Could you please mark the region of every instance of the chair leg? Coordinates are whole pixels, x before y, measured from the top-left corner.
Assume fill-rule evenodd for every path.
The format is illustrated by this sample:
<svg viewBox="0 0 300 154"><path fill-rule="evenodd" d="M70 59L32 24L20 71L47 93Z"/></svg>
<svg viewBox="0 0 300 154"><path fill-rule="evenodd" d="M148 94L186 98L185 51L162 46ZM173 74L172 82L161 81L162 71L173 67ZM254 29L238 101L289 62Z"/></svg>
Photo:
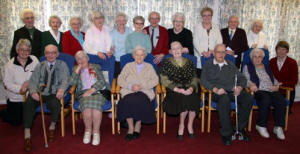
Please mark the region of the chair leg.
<svg viewBox="0 0 300 154"><path fill-rule="evenodd" d="M45 122L44 113L42 99L41 94L40 94L41 108L42 123L44 136L45 145L46 149L48 147L48 143L46 131Z"/></svg>
<svg viewBox="0 0 300 154"><path fill-rule="evenodd" d="M248 126L248 132L251 132L252 120L253 109L252 108L249 115Z"/></svg>
<svg viewBox="0 0 300 154"><path fill-rule="evenodd" d="M66 136L65 135L65 128L64 115L64 109L63 111L64 107L62 105L61 110L61 129L62 137Z"/></svg>
<svg viewBox="0 0 300 154"><path fill-rule="evenodd" d="M156 121L157 119L156 126L157 124L156 132L157 136L159 133L159 129L160 121L159 123L160 119L160 114L159 109L156 113Z"/></svg>
<svg viewBox="0 0 300 154"><path fill-rule="evenodd" d="M201 112L201 133L205 132L204 131L204 118L205 120L204 115L205 117L204 111L204 107L202 107Z"/></svg>
<svg viewBox="0 0 300 154"><path fill-rule="evenodd" d="M210 133L211 119L211 109L209 107L208 112L208 122L207 126L208 124L207 128L207 132Z"/></svg>
<svg viewBox="0 0 300 154"><path fill-rule="evenodd" d="M114 100L113 96L114 98L113 94L111 97L111 101L112 109L111 108L112 112L111 110L112 118L112 133L114 136L115 132L115 105Z"/></svg>
<svg viewBox="0 0 300 154"><path fill-rule="evenodd" d="M117 125L118 134L120 134L120 122L118 122Z"/></svg>
<svg viewBox="0 0 300 154"><path fill-rule="evenodd" d="M163 134L167 133L166 132L166 112L164 112L163 115Z"/></svg>
<svg viewBox="0 0 300 154"><path fill-rule="evenodd" d="M76 122L75 117L75 112L73 106L72 109L72 132L74 136L76 134L75 123Z"/></svg>
<svg viewBox="0 0 300 154"><path fill-rule="evenodd" d="M288 120L289 110L289 106L287 106L286 109L285 122L285 126L284 130L287 131L288 129Z"/></svg>

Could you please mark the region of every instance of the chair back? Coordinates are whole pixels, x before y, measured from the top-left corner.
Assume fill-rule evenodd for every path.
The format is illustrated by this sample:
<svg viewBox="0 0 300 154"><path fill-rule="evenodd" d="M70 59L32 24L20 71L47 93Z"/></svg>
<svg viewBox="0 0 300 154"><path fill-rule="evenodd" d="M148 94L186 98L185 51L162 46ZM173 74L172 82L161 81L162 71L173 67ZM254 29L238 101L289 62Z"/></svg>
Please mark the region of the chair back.
<svg viewBox="0 0 300 154"><path fill-rule="evenodd" d="M126 64L130 62L133 62L134 60L132 54L130 53L131 54L126 54L122 56L121 55L120 62L121 69L123 69ZM155 65L154 61L153 63L154 57L152 54L147 54L147 55L144 60L146 62L151 64L156 71L157 71L158 67L156 63Z"/></svg>
<svg viewBox="0 0 300 154"><path fill-rule="evenodd" d="M195 69L197 66L197 58L195 56L188 54L182 54L182 57L186 58L192 61L194 65ZM168 58L174 56L172 54L168 54L163 57L162 61Z"/></svg>
<svg viewBox="0 0 300 154"><path fill-rule="evenodd" d="M70 75L72 74L72 69L75 63L75 58L71 55L64 53L59 53L59 55L57 59L60 60L64 61L67 65L68 66ZM46 57L44 56L39 58L41 59L40 60L41 62L46 60Z"/></svg>
<svg viewBox="0 0 300 154"><path fill-rule="evenodd" d="M201 63L202 69L204 67L205 63L209 60L214 58L213 53L211 56L207 58L208 57L201 56ZM225 59L225 60L230 61L234 64L235 64L235 57L228 54L226 54Z"/></svg>
<svg viewBox="0 0 300 154"><path fill-rule="evenodd" d="M251 62L251 59L250 54L253 49L254 48L251 48L249 49L243 53L242 68L241 66L242 72L244 67L244 66L250 62ZM264 64L269 64L269 51L267 49L261 48L264 52L265 54L263 61Z"/></svg>

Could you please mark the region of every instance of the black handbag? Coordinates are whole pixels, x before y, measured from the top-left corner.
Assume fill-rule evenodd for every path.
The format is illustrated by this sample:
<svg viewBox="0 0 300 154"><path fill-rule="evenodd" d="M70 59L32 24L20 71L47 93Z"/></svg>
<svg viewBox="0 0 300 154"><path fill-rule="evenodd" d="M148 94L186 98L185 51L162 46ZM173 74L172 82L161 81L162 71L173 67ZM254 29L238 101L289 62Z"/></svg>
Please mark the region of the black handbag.
<svg viewBox="0 0 300 154"><path fill-rule="evenodd" d="M100 90L100 92L108 101L111 100L111 91L107 89L103 89L105 90Z"/></svg>

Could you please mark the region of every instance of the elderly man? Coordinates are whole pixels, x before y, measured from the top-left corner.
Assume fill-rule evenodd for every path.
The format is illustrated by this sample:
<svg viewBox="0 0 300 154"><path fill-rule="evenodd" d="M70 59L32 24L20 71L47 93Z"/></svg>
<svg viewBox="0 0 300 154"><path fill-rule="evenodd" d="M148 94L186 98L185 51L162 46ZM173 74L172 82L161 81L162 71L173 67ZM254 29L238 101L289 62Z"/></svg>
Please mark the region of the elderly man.
<svg viewBox="0 0 300 154"><path fill-rule="evenodd" d="M169 53L169 35L167 29L159 25L160 19L160 14L157 12L154 11L149 14L148 19L150 23L150 26L145 27L145 29L147 33L150 37L151 42L152 46L152 54L155 56L154 63L157 64L161 62L163 56Z"/></svg>
<svg viewBox="0 0 300 154"><path fill-rule="evenodd" d="M29 81L29 94L23 109L24 125L25 129L24 134L25 132L25 136L24 151L31 151L31 140L30 129L32 126L36 109L39 105L40 98L38 93L40 88L42 93L42 98L45 103L47 108L51 111L51 123L49 129L49 142L54 141L55 127L56 121L57 123L59 119L60 109L60 99L63 98L65 90L67 89L68 85L69 71L67 65L62 61L56 59L59 54L58 48L54 45L50 44L45 47L45 52L46 61L41 62L40 64L36 66ZM41 85L46 85L42 87Z"/></svg>
<svg viewBox="0 0 300 154"><path fill-rule="evenodd" d="M35 19L33 11L29 9L24 9L21 14L21 19L25 25L25 26L19 29L14 32L13 42L11 50L10 57L11 58L15 57L17 55L16 50L16 45L20 39L29 39L32 46L31 54L37 57L38 59L41 55L42 37L42 32L34 27L34 19Z"/></svg>
<svg viewBox="0 0 300 154"><path fill-rule="evenodd" d="M225 28L221 30L221 34L223 39L223 44L225 44L227 53L231 55L235 55L237 56L236 61L236 65L239 69L241 62L241 58L242 52L243 52L249 49L248 45L247 38L245 30L238 28L239 23L239 19L238 17L233 15L234 16L230 16L228 23L228 28Z"/></svg>
<svg viewBox="0 0 300 154"><path fill-rule="evenodd" d="M242 75L234 64L224 59L226 54L225 45L223 44L217 44L214 50L214 59L207 61L203 68L201 76L201 84L206 88L213 92L212 96L212 100L218 103L217 109L219 115L219 119L221 126L220 132L222 137L222 140L225 145L231 145L231 138L233 131L231 126L229 114L231 110L231 102L234 101L234 96L237 95L238 111L239 111L238 118L238 124L239 132L241 132L244 141L249 141L250 137L246 134L245 130L244 130L248 122L249 115L252 107L253 99L243 88L246 86L247 82L246 78ZM237 75L237 85L235 89L235 75Z"/></svg>

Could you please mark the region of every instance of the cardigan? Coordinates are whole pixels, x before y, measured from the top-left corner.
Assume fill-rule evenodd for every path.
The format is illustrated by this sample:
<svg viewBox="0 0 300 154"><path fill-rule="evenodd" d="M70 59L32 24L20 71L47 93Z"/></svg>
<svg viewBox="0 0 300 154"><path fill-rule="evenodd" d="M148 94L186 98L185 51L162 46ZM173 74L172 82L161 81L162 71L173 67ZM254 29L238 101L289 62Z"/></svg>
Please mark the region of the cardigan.
<svg viewBox="0 0 300 154"><path fill-rule="evenodd" d="M4 69L5 71L3 80L6 90L6 95L11 102L23 102L23 97L20 93L20 90L24 82L30 79L31 75L34 70L34 69L39 63L39 61L35 56L31 55L30 54L24 68L17 60L16 57L14 57L7 62Z"/></svg>
<svg viewBox="0 0 300 154"><path fill-rule="evenodd" d="M211 90L215 87L218 88L222 88L227 91L230 92L234 88L235 84L235 74L237 74L237 86L241 86L241 87L245 88L247 83L247 79L246 78L231 61L226 60L227 64L224 64L220 70L220 68L218 64L214 64L213 61L215 59L209 59L205 64L202 70L201 75L200 83L206 88L210 90Z"/></svg>
<svg viewBox="0 0 300 154"><path fill-rule="evenodd" d="M175 41L177 41L181 43L182 47L184 47L188 48L189 52L189 54L194 55L194 51L193 40L192 32L189 30L185 28L183 28L183 29L180 33L176 34L175 35L174 28L171 29L168 29L169 37L169 49L171 49L171 43Z"/></svg>
<svg viewBox="0 0 300 154"><path fill-rule="evenodd" d="M71 30L64 32L62 39L62 52L65 53L69 54L73 56L77 53L77 51L83 50L82 46L80 44L77 39L73 37L70 31ZM83 36L83 39L85 39L85 33L83 32L81 32Z"/></svg>
<svg viewBox="0 0 300 154"><path fill-rule="evenodd" d="M135 31L133 32L127 36L125 43L126 53L133 53L133 49L138 45L139 45L145 48L147 52L147 53L151 53L151 42L149 36L141 32L137 32Z"/></svg>
<svg viewBox="0 0 300 154"><path fill-rule="evenodd" d="M222 43L222 37L219 28L213 24L208 36L207 31L207 30L203 28L202 23L198 23L194 28L193 43L195 49L194 52L194 56L198 57L197 58L197 68L202 68L201 64L201 60L202 52L210 50L214 50L215 46L218 44Z"/></svg>
<svg viewBox="0 0 300 154"><path fill-rule="evenodd" d="M252 62L251 62L247 64L247 69L250 76L250 80L255 83L257 87L260 87L260 83L259 78L256 72L256 69ZM265 70L269 77L272 83L274 84L274 79L270 66L266 64L264 64L264 66Z"/></svg>
<svg viewBox="0 0 300 154"><path fill-rule="evenodd" d="M30 41L31 45L31 54L37 57L38 59L41 55L41 51L42 37L42 32L39 30L35 28L34 27L33 37L33 41L31 38L28 30L25 26L19 29L14 32L13 42L10 54L10 58L12 58L16 56L17 55L16 50L16 46L19 40L22 39L28 39Z"/></svg>
<svg viewBox="0 0 300 154"><path fill-rule="evenodd" d="M109 33L110 31L110 30L107 26L103 25L101 31L93 24L86 32L84 44L84 49L86 53L94 55L97 55L98 52L105 53L109 52L111 47L112 39Z"/></svg>
<svg viewBox="0 0 300 154"><path fill-rule="evenodd" d="M282 83L282 87L283 86L289 87L295 89L295 86L298 82L298 67L297 62L293 59L287 56L285 61L280 70L278 68L277 61L277 57L272 58L270 61L270 66L272 70L274 76L278 81Z"/></svg>
<svg viewBox="0 0 300 154"><path fill-rule="evenodd" d="M248 47L249 45L250 49L253 44L257 44L257 48L264 48L264 46L267 46L267 40L265 34L262 32L257 33L259 34L255 34L251 29L250 31L247 35Z"/></svg>
<svg viewBox="0 0 300 154"><path fill-rule="evenodd" d="M39 86L42 85L46 85L46 87L42 89L42 95L45 95L56 94L57 90L60 89L66 90L68 86L69 76L69 69L66 63L63 61L56 59L53 67L50 71L50 69L48 65L48 61L46 60L42 62L36 66L29 81L29 90L30 94L34 93L39 91Z"/></svg>
<svg viewBox="0 0 300 154"><path fill-rule="evenodd" d="M60 53L61 51L62 53L62 40L63 34L62 32L58 32L60 33L60 40L59 45L56 41L50 32L51 31L46 31L42 33L42 46L41 48L42 52L42 56L44 56L44 51L46 46L50 44L57 46L57 47Z"/></svg>
<svg viewBox="0 0 300 154"><path fill-rule="evenodd" d="M128 94L135 93L129 88L130 86L128 85L136 84L140 84L142 85L142 89L140 91L146 94L151 101L155 98L154 90L153 89L158 83L158 77L154 69L151 64L144 62L144 66L141 72L138 72L136 67L138 63L135 62L131 62L126 64L118 77L117 83L122 87L120 91L122 97L126 96Z"/></svg>
<svg viewBox="0 0 300 154"><path fill-rule="evenodd" d="M161 26L159 26L159 38L155 48L153 46L152 49L151 53L154 55L162 54L167 55L169 52L169 35L167 29ZM150 37L149 26L148 26L144 28L149 36L150 39Z"/></svg>

